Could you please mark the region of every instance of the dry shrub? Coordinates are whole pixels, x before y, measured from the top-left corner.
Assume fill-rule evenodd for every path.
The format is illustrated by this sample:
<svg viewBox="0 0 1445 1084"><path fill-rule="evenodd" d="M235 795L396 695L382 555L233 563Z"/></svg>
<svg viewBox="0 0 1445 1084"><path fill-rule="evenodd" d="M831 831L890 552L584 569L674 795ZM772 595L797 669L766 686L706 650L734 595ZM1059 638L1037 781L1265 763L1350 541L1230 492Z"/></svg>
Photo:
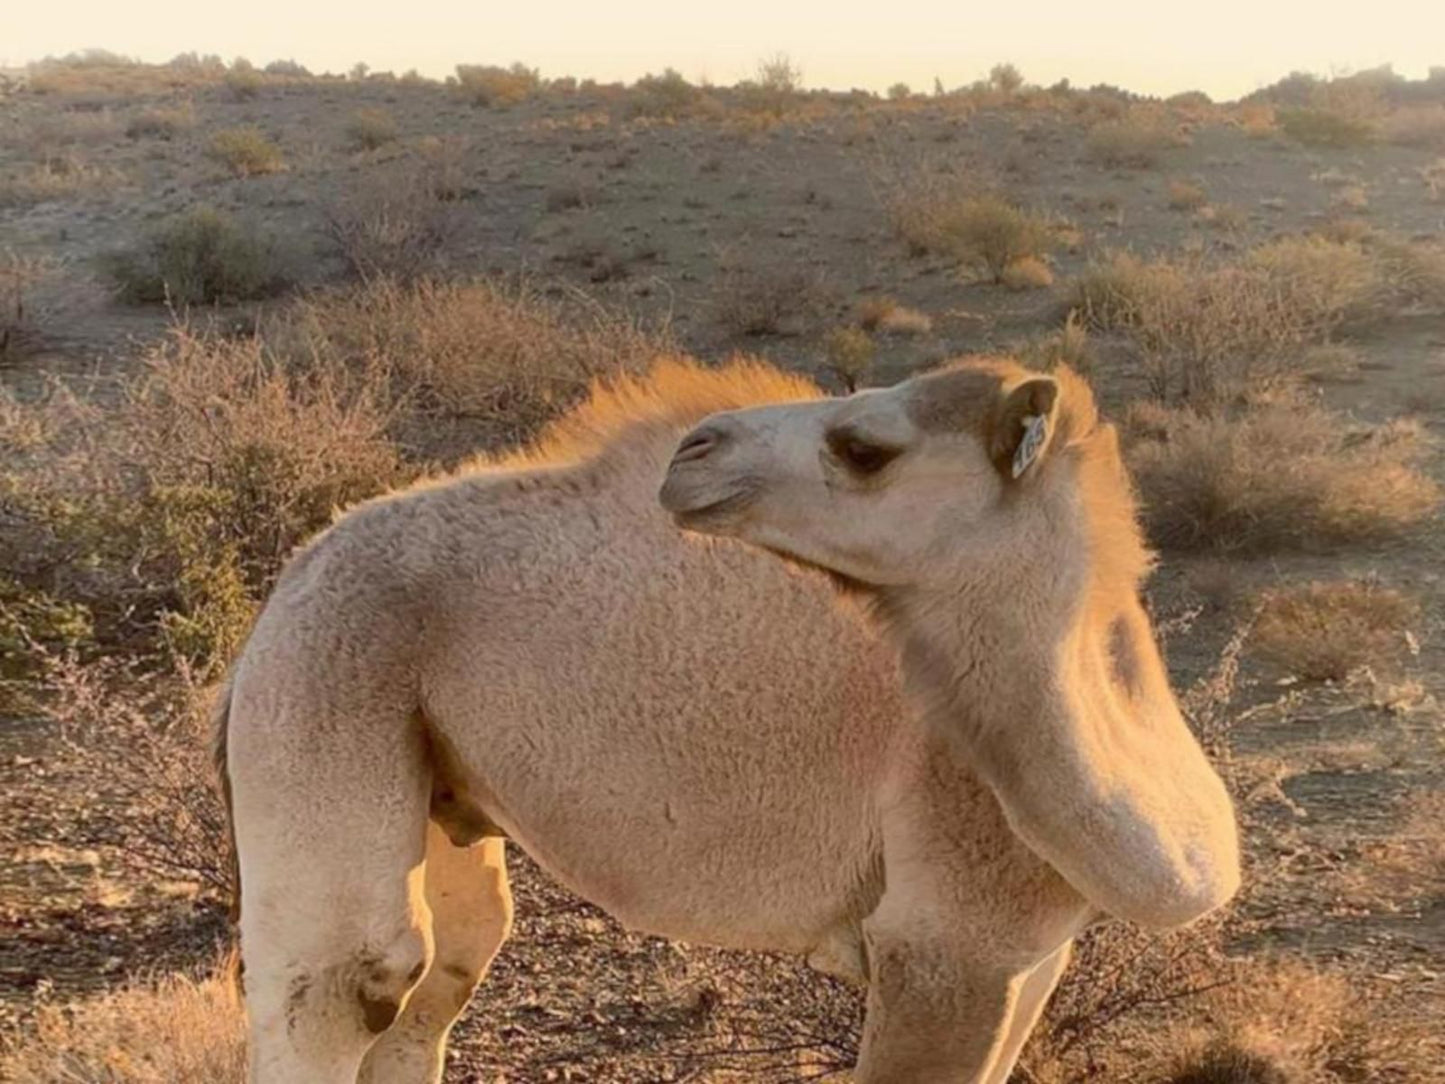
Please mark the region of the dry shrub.
<svg viewBox="0 0 1445 1084"><path fill-rule="evenodd" d="M466 164L467 143L459 139L427 136L419 140L416 147L420 162L417 175L421 184L436 200L451 202L464 198L468 191Z"/></svg>
<svg viewBox="0 0 1445 1084"><path fill-rule="evenodd" d="M1445 245L1411 241L1385 233L1370 234L1366 242L1367 248L1374 258L1386 290L1396 303L1417 304L1432 308L1445 305Z"/></svg>
<svg viewBox="0 0 1445 1084"><path fill-rule="evenodd" d="M1074 303L1090 327L1125 333L1141 359L1156 397L1206 406L1291 373L1303 349L1325 340L1347 318L1374 313L1383 295L1379 265L1361 246L1308 237L1283 239L1252 250L1236 263L1208 263L1197 257L1146 261L1127 253L1113 253L1094 263L1075 283Z"/></svg>
<svg viewBox="0 0 1445 1084"><path fill-rule="evenodd" d="M0 1058L0 1077L15 1084L243 1084L246 1078L244 1018L237 986L222 966L215 975L197 979L175 974L136 982L118 991L62 1007L48 1006L40 1012L31 1037Z"/></svg>
<svg viewBox="0 0 1445 1084"><path fill-rule="evenodd" d="M857 306L856 315L858 326L867 332L888 335L913 336L926 335L932 331L932 320L927 314L903 305L893 298L885 296L864 298Z"/></svg>
<svg viewBox="0 0 1445 1084"><path fill-rule="evenodd" d="M245 177L278 173L286 168L280 148L255 125L220 130L212 138L207 148L207 155L222 164L236 176Z"/></svg>
<svg viewBox="0 0 1445 1084"><path fill-rule="evenodd" d="M1276 111L1276 124L1287 137L1309 147L1336 148L1359 146L1370 142L1375 136L1375 126L1363 117L1352 113L1327 107L1299 107L1295 108L1281 108Z"/></svg>
<svg viewBox="0 0 1445 1084"><path fill-rule="evenodd" d="M579 399L592 379L612 373L639 370L674 347L666 330L651 330L579 296L570 302L547 300L525 286L508 287L488 282L458 283L419 282L409 287L387 279L374 279L353 290L321 293L299 301L294 321L285 330L297 355L333 358L385 385L384 397L400 403L406 414L462 416L486 421L497 439L523 439L554 413Z"/></svg>
<svg viewBox="0 0 1445 1084"><path fill-rule="evenodd" d="M236 888L231 877L229 825L219 795L212 754L214 738L211 711L213 693L194 684L194 676L184 665L174 668L126 661L114 655L83 663L75 651L64 653L42 652L43 675L31 687L33 708L60 734L66 772L73 785L83 787L97 808L125 811L108 826L107 843L124 853L127 867L155 881L197 886L209 899L230 900Z"/></svg>
<svg viewBox="0 0 1445 1084"><path fill-rule="evenodd" d="M248 64L238 59L224 79L224 84L232 97L239 101L248 101L257 98L265 83L264 76Z"/></svg>
<svg viewBox="0 0 1445 1084"><path fill-rule="evenodd" d="M361 278L386 277L410 281L438 270L446 241L453 231L456 212L441 196L434 172L425 167L416 171L371 180L339 200L327 213L326 230L350 273Z"/></svg>
<svg viewBox="0 0 1445 1084"><path fill-rule="evenodd" d="M1428 439L1418 425L1402 421L1364 429L1322 408L1297 400L1284 399L1230 415L1204 416L1190 410L1135 404L1128 421L1131 437L1126 455L1142 494L1149 533L1156 544L1169 549L1253 552L1318 549L1397 536L1426 519L1439 503L1439 487L1418 467L1428 451Z"/></svg>
<svg viewBox="0 0 1445 1084"><path fill-rule="evenodd" d="M869 372L876 352L876 345L867 331L857 327L840 327L832 330L825 338L824 345L829 369L837 376L848 393L856 391Z"/></svg>
<svg viewBox="0 0 1445 1084"><path fill-rule="evenodd" d="M367 151L375 150L392 142L398 137L398 126L394 116L387 110L379 108L365 108L357 111L348 123L346 129L347 144L352 150Z"/></svg>
<svg viewBox="0 0 1445 1084"><path fill-rule="evenodd" d="M1119 120L1100 123L1088 133L1087 152L1089 159L1105 167L1145 169L1157 166L1166 150L1180 145L1180 136L1164 115L1136 109Z"/></svg>
<svg viewBox="0 0 1445 1084"><path fill-rule="evenodd" d="M1386 141L1401 145L1433 149L1445 149L1445 105L1419 105L1405 107L1386 115L1380 122L1381 135Z"/></svg>
<svg viewBox="0 0 1445 1084"><path fill-rule="evenodd" d="M1363 185L1350 185L1338 189L1331 194L1330 201L1331 209L1337 212L1361 213L1366 211L1369 206L1369 198L1368 189Z"/></svg>
<svg viewBox="0 0 1445 1084"><path fill-rule="evenodd" d="M512 105L522 102L540 92L542 84L539 72L518 62L508 67L460 64L456 66L456 80L463 97L473 105L483 107Z"/></svg>
<svg viewBox="0 0 1445 1084"><path fill-rule="evenodd" d="M156 106L144 109L130 118L125 129L126 136L133 139L150 138L169 140L193 128L196 121L194 107L188 102L170 106Z"/></svg>
<svg viewBox="0 0 1445 1084"><path fill-rule="evenodd" d="M1277 1065L1269 1059L1226 1043L1216 1043L1195 1054L1185 1056L1177 1072L1170 1076L1166 1084L1292 1084L1291 1078Z"/></svg>
<svg viewBox="0 0 1445 1084"><path fill-rule="evenodd" d="M270 296L285 290L291 279L291 258L275 238L243 225L224 213L209 207L199 207L171 219L135 248L106 254L100 261L119 298L130 303L169 302L181 304L232 302Z"/></svg>
<svg viewBox="0 0 1445 1084"><path fill-rule="evenodd" d="M35 288L55 274L57 267L55 261L42 257L21 255L13 250L0 251L0 359L17 355L37 340L40 330L37 309L33 299Z"/></svg>
<svg viewBox="0 0 1445 1084"><path fill-rule="evenodd" d="M1401 1002L1378 996L1348 974L1322 970L1301 961L1264 957L1241 962L1234 982L1211 992L1198 1007L1202 1023L1229 1048L1249 1055L1254 1061L1269 1063L1287 1080L1310 1084L1369 1081L1373 1084L1424 1080L1417 1072L1432 1064L1432 1056L1440 1052L1440 1038L1402 1010ZM1158 1049L1168 1051L1174 1061L1190 1060L1190 1048L1199 1048L1200 1023L1178 1022L1155 1037Z"/></svg>
<svg viewBox="0 0 1445 1084"><path fill-rule="evenodd" d="M1246 271L1262 272L1265 283L1275 290L1302 338L1322 340L1347 320L1371 314L1382 298L1381 271L1369 252L1361 246L1331 242L1319 237L1302 236L1282 238L1250 250L1243 262Z"/></svg>
<svg viewBox="0 0 1445 1084"><path fill-rule="evenodd" d="M715 319L719 326L732 335L753 336L801 334L811 322L820 304L821 290L818 280L811 272L801 267L776 265L758 261L727 262L722 269L713 302Z"/></svg>
<svg viewBox="0 0 1445 1084"><path fill-rule="evenodd" d="M626 101L626 109L630 116L678 119L689 116L700 106L705 95L701 89L691 84L676 70L667 67L660 75L647 74L637 80L630 89Z"/></svg>
<svg viewBox="0 0 1445 1084"><path fill-rule="evenodd" d="M73 196L94 189L102 188L118 179L118 174L113 171L94 166L70 151L46 155L41 160L21 167L8 175L0 175L0 206L24 206Z"/></svg>
<svg viewBox="0 0 1445 1084"><path fill-rule="evenodd" d="M1001 284L1014 291L1045 288L1053 284L1054 278L1050 269L1044 261L1035 256L1021 256L1008 263L999 278Z"/></svg>
<svg viewBox="0 0 1445 1084"><path fill-rule="evenodd" d="M976 192L973 187L951 178L920 175L901 182L884 198L896 230L915 253L935 252L947 254L960 262L981 266L995 282L1002 282L1005 269L1015 261L1043 255L1053 243L1049 220L1019 207L1000 195Z"/></svg>
<svg viewBox="0 0 1445 1084"><path fill-rule="evenodd" d="M801 96L802 72L784 52L759 60L754 78L737 85L745 109L774 118L780 118L796 106Z"/></svg>
<svg viewBox="0 0 1445 1084"><path fill-rule="evenodd" d="M1410 628L1418 616L1418 605L1413 599L1372 579L1320 582L1271 590L1262 598L1253 634L1254 644L1261 654L1308 680L1340 680L1363 665L1381 666L1395 662L1410 646Z"/></svg>
<svg viewBox="0 0 1445 1084"><path fill-rule="evenodd" d="M102 648L165 656L200 683L234 650L283 559L299 542L329 521L332 511L410 477L387 433L395 410L371 374L319 353L289 362L257 339L227 340L181 327L145 356L142 370L106 393L106 408L64 388L23 409L40 434L0 472L0 495L8 527L0 543L0 583L78 609Z"/></svg>
<svg viewBox="0 0 1445 1084"><path fill-rule="evenodd" d="M1196 211L1207 204L1207 196L1202 187L1195 183L1175 178L1167 183L1167 202L1170 209L1184 211Z"/></svg>

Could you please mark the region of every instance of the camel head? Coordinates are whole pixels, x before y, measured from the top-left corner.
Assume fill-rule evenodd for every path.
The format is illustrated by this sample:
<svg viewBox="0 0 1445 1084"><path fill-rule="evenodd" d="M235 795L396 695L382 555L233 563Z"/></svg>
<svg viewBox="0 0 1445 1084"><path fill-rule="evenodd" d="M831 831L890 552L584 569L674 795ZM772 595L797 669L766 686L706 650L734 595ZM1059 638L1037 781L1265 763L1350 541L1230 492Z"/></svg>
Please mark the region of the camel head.
<svg viewBox="0 0 1445 1084"><path fill-rule="evenodd" d="M1075 572L1088 551L1080 516L1069 514L1071 472L1052 462L1080 427L1080 413L1063 409L1060 379L1001 362L962 363L883 390L868 390L845 398L771 405L712 415L683 438L661 491L661 502L681 526L703 533L732 536L871 588L928 587L956 591L961 585L1042 573L1050 581ZM1090 397L1086 425L1094 424Z"/></svg>
<svg viewBox="0 0 1445 1084"><path fill-rule="evenodd" d="M659 496L680 526L705 534L731 536L833 574L867 597L899 655L911 698L995 793L1014 831L1088 899L1111 914L1153 927L1179 925L1224 903L1239 884L1237 834L1230 798L1182 718L1138 592L1150 562L1137 522L1134 498L1113 428L1099 420L1089 386L1065 368L1045 375L1006 361L979 359L954 364L895 386L842 398L777 404L715 414L682 438Z"/></svg>

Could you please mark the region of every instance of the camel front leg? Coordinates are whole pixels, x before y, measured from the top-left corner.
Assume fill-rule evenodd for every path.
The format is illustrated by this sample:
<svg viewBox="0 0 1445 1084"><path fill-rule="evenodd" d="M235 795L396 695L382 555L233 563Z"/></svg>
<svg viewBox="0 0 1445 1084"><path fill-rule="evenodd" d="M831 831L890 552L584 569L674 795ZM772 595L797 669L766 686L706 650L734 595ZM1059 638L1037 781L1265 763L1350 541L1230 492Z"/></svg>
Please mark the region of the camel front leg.
<svg viewBox="0 0 1445 1084"><path fill-rule="evenodd" d="M869 950L870 984L862 1047L855 1075L856 1084L986 1084L1011 1037L1011 1023L1020 994L1033 968L1012 966L974 956L937 931L891 927L871 921L865 927Z"/></svg>
<svg viewBox="0 0 1445 1084"><path fill-rule="evenodd" d="M986 1084L1006 1084L1030 1034L1034 1029L1053 991L1071 959L1073 945L1071 940L1039 963L1023 978L1009 1026L1009 1031L995 1059Z"/></svg>

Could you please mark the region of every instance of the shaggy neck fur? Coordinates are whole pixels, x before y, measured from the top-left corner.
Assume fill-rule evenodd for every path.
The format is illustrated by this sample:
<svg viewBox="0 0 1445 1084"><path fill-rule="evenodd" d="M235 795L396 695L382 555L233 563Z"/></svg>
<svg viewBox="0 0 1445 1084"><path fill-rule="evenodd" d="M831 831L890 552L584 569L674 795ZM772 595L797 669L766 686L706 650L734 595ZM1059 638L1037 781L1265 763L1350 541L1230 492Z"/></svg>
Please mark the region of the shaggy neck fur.
<svg viewBox="0 0 1445 1084"><path fill-rule="evenodd" d="M1136 590L1149 561L1135 526L1132 500L1111 430L1100 428L1080 434L1049 463L1049 477L1033 480L1035 492L999 513L1023 518L1017 529L1000 533L1010 550L994 554L971 552L949 591L935 584L885 591L876 600L879 614L899 645L909 690L932 724L957 738L962 754L996 793L1015 832L1097 906L1110 913L1149 926L1174 927L1227 901L1237 887L1238 852L1233 810L1227 794L1180 715ZM1015 542L1021 535L1038 543L1020 549Z"/></svg>

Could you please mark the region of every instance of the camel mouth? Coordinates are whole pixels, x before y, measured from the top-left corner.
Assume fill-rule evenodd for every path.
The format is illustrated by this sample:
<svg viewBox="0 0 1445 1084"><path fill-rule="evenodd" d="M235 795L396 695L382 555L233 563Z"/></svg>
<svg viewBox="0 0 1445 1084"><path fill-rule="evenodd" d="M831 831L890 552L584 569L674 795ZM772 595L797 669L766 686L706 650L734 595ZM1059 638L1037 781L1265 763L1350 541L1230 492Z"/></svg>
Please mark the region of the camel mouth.
<svg viewBox="0 0 1445 1084"><path fill-rule="evenodd" d="M673 464L659 492L659 502L679 527L711 533L719 533L737 523L741 513L752 503L757 494L757 487L743 480L727 481L717 478L716 473L706 473L696 468L688 469L685 461Z"/></svg>
<svg viewBox="0 0 1445 1084"><path fill-rule="evenodd" d="M752 494L744 491L735 492L718 497L701 496L691 501L680 500L668 491L665 485L661 500L663 508L668 511L677 526L706 533L719 533L730 525L736 525L741 513L752 500Z"/></svg>

